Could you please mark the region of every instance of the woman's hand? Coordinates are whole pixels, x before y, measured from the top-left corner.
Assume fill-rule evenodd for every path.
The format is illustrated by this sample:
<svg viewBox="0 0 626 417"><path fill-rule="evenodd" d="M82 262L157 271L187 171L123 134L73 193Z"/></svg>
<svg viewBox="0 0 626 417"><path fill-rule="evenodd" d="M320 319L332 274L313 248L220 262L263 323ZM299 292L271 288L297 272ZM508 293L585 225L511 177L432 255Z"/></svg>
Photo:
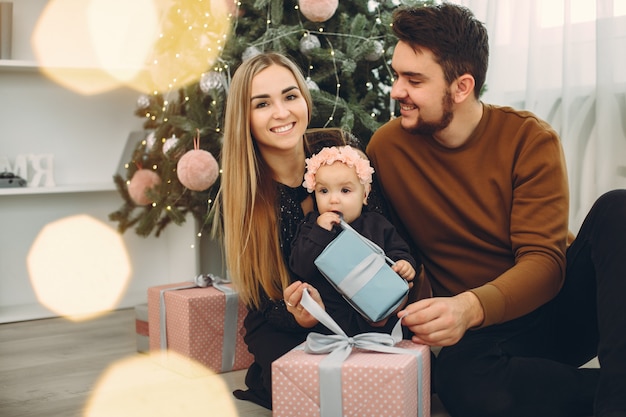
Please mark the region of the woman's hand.
<svg viewBox="0 0 626 417"><path fill-rule="evenodd" d="M308 284L300 281L296 281L287 287L283 292L284 299L287 309L294 317L300 326L307 328L314 327L318 322L301 304L303 290L306 288L312 298L321 308L326 309L319 293L315 288Z"/></svg>

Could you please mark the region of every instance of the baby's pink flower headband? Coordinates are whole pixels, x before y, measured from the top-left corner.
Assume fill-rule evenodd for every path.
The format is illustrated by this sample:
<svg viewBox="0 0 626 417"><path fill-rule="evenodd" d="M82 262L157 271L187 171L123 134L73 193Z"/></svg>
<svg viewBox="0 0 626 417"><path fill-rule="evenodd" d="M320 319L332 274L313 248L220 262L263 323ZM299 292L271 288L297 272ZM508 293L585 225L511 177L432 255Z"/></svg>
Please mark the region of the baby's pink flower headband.
<svg viewBox="0 0 626 417"><path fill-rule="evenodd" d="M341 162L352 168L355 168L358 177L361 184L371 184L374 170L370 165L369 161L361 156L357 150L349 146L341 147L326 147L316 154L311 157L306 159L306 172L304 176L304 180L303 185L309 193L313 192L316 184L315 176L318 169L323 165L331 165L335 162Z"/></svg>

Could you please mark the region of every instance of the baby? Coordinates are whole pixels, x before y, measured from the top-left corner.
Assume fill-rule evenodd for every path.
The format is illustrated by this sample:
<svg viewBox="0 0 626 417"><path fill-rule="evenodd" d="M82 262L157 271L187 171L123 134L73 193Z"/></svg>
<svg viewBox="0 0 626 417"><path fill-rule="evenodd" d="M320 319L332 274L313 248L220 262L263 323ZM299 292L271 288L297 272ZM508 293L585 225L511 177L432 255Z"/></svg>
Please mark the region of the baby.
<svg viewBox="0 0 626 417"><path fill-rule="evenodd" d="M371 188L373 169L364 153L349 146L324 148L307 160L303 186L310 192L314 192L317 210L308 214L301 225L293 242L290 260L290 268L299 278L315 287L319 291L326 310L348 335L352 335L368 331L372 331L372 327L390 329L397 320L393 315L388 319L375 323L368 322L355 310L346 301L322 275L314 264L316 258L341 230L339 225L341 217L358 232L375 243L383 249L388 257L396 262L391 268L409 283L415 276L415 262L406 243L387 219L379 213L363 211Z"/></svg>

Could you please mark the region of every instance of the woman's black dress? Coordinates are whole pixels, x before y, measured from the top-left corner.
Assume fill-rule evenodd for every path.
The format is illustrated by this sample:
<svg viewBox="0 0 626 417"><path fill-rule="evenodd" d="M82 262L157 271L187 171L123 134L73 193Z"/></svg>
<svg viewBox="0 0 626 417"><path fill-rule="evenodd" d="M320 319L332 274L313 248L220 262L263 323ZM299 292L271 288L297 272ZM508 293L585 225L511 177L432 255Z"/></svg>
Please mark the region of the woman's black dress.
<svg viewBox="0 0 626 417"><path fill-rule="evenodd" d="M249 368L245 380L248 390L236 390L234 394L236 398L254 402L266 408L271 409L271 366L272 362L306 340L307 334L312 331L328 334L329 330L322 325L318 325L310 329L305 329L298 325L292 314L288 312L283 300L272 300L261 290L262 301L259 309L250 309L244 321L245 334L244 340L254 357L254 362ZM301 186L294 188L276 182L278 193L278 211L282 254L287 266L291 250L291 244L300 224L305 219L301 204L310 194ZM368 200L367 209L386 214L379 191L374 187ZM310 150L310 154L316 153L324 146L332 146L338 144L323 137L309 141L315 144ZM349 137L349 144L362 149L360 143L353 137Z"/></svg>

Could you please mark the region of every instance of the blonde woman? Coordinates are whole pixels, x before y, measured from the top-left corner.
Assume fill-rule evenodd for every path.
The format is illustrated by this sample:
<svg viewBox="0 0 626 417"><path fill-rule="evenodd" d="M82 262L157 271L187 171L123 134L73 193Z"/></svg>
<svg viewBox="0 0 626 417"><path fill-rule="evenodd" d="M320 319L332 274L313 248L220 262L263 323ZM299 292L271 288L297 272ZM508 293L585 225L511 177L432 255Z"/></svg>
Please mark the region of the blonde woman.
<svg viewBox="0 0 626 417"><path fill-rule="evenodd" d="M312 100L300 70L291 60L277 53L265 53L244 61L234 74L230 87L226 109L222 163L223 172L220 208L227 268L243 302L247 305L249 311L244 323L246 331L245 340L255 359L246 376L247 391L235 391L235 397L255 402L271 410L271 363L303 341L318 322L296 303L287 304L284 300L298 300L306 284L292 281L292 276L287 266L290 253L291 242L305 214L313 210L314 204L312 197L302 185L306 158L323 147L348 143L358 146L358 142L340 130L328 129L306 132L311 115ZM308 286L315 300L323 306L317 290Z"/></svg>

